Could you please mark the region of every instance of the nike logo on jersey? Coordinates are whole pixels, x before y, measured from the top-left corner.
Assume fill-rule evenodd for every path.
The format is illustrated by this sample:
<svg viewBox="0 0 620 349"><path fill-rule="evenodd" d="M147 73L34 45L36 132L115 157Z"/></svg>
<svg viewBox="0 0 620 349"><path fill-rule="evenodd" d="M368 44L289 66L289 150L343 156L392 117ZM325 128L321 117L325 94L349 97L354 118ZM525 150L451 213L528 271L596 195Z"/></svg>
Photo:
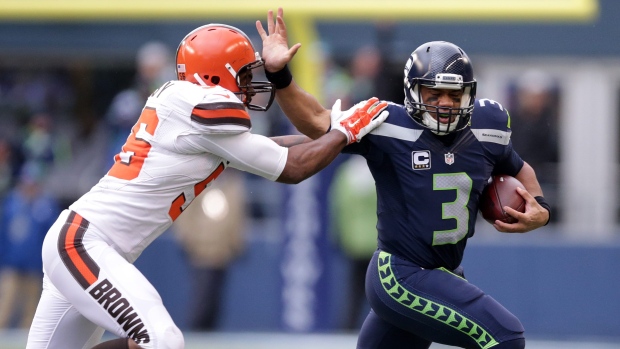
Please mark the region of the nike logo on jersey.
<svg viewBox="0 0 620 349"><path fill-rule="evenodd" d="M138 316L134 309L126 298L124 298L121 292L110 283L107 279L103 279L88 292L116 321L127 333L128 337L132 338L137 344L150 342L150 337L145 328L143 322Z"/></svg>
<svg viewBox="0 0 620 349"><path fill-rule="evenodd" d="M221 96L226 98L229 99L230 99L230 96L228 95L216 93L212 94L214 95Z"/></svg>

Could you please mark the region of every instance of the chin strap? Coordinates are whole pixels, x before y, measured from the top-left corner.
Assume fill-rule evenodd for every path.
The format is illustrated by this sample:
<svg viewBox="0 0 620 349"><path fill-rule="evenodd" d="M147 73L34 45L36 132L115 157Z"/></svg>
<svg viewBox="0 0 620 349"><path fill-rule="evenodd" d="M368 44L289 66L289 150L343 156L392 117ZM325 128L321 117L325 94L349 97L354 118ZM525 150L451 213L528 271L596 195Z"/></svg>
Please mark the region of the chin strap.
<svg viewBox="0 0 620 349"><path fill-rule="evenodd" d="M430 131L440 136L447 135L453 132L457 129L460 119L460 115L456 116L455 120L449 124L442 124L437 120L432 117L429 112L424 109L422 116L423 123L428 127ZM445 125L445 130L441 130L441 125Z"/></svg>

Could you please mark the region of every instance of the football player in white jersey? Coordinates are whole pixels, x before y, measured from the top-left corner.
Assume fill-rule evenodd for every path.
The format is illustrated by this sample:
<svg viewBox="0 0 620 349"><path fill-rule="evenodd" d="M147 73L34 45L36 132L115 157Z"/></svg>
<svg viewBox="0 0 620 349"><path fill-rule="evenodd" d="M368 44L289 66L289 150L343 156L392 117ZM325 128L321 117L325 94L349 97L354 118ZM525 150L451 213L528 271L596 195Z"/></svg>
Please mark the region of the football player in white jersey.
<svg viewBox="0 0 620 349"><path fill-rule="evenodd" d="M386 104L374 98L341 113L339 101L335 104L330 132L313 141L303 136L285 136L272 139L251 133L251 122L247 109L267 111L273 100L274 86L267 82L252 82L252 70L264 64L248 37L238 29L224 24L209 24L191 31L180 43L176 56L178 80L167 82L152 94L110 170L93 188L64 211L48 232L43 246L44 280L43 291L28 338L27 349L44 348L49 349L184 348L184 338L165 308L157 291L132 264L149 244L167 229L190 203L198 195L229 166L283 183L297 183L311 176L329 164L345 146L358 140L387 118ZM251 99L259 93L270 94L265 106L253 104ZM121 338L98 344L105 329Z"/></svg>

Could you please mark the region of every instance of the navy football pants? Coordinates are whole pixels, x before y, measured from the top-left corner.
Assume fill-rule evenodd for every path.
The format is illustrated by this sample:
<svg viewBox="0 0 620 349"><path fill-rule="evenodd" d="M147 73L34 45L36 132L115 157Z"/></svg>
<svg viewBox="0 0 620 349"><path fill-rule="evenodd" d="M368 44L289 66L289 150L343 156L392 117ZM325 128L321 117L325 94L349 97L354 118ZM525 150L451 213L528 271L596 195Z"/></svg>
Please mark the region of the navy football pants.
<svg viewBox="0 0 620 349"><path fill-rule="evenodd" d="M432 342L470 349L520 349L525 348L524 330L519 320L499 303L462 277L444 269L423 269L406 260L382 251L376 251L370 263L366 280L366 293L372 309L362 327L358 341L357 349L428 349Z"/></svg>

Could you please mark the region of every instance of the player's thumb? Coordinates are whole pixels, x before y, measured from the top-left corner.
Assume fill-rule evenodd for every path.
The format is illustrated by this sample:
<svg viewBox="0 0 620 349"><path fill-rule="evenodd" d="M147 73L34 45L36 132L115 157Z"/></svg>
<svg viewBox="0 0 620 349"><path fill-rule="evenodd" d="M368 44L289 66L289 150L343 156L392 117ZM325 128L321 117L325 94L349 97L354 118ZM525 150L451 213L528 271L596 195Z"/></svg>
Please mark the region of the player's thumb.
<svg viewBox="0 0 620 349"><path fill-rule="evenodd" d="M337 99L332 107L331 112L333 116L334 113L338 113L338 115L341 111L341 99Z"/></svg>
<svg viewBox="0 0 620 349"><path fill-rule="evenodd" d="M289 60L292 59L301 47L301 43L297 43L288 50L288 54L290 58Z"/></svg>

